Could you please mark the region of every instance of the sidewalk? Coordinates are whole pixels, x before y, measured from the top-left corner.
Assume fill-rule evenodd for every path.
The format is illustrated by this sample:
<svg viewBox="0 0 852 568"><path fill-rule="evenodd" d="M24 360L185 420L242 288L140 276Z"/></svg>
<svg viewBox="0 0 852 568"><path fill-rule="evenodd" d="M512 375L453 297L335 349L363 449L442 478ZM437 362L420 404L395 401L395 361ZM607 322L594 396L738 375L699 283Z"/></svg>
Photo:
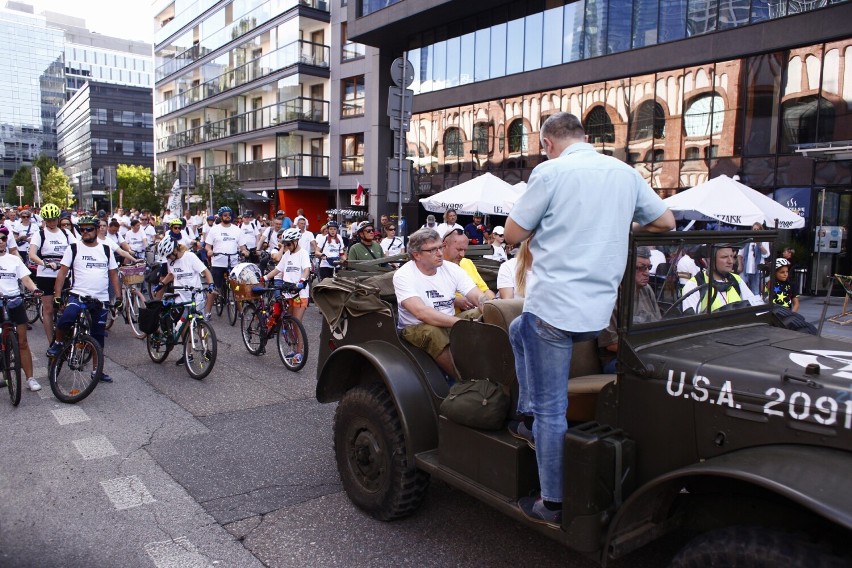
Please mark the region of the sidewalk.
<svg viewBox="0 0 852 568"><path fill-rule="evenodd" d="M840 313L842 310L844 297L830 297L829 303L825 316L826 320L823 326L821 336L844 341L852 342L852 314L849 318L850 323L847 325L841 325L828 321L828 318ZM806 320L818 328L826 300L826 296L799 296L800 305L799 312Z"/></svg>

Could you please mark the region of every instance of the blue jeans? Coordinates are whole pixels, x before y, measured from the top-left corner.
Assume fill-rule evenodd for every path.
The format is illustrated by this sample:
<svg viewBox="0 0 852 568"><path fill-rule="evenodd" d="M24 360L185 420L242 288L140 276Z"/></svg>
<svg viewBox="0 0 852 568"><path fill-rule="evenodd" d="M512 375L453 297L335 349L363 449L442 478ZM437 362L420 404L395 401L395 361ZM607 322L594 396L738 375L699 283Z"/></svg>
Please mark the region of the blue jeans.
<svg viewBox="0 0 852 568"><path fill-rule="evenodd" d="M754 294L759 296L761 292L760 290L761 286L762 279L762 275L759 271L758 273L745 273L741 274L746 284L749 288Z"/></svg>
<svg viewBox="0 0 852 568"><path fill-rule="evenodd" d="M547 501L563 502L564 437L567 430L568 376L574 343L594 339L600 332L573 332L561 330L552 326L531 313L524 312L511 323L510 338L513 349L519 388L518 412L533 415L535 419L533 427L542 498Z"/></svg>

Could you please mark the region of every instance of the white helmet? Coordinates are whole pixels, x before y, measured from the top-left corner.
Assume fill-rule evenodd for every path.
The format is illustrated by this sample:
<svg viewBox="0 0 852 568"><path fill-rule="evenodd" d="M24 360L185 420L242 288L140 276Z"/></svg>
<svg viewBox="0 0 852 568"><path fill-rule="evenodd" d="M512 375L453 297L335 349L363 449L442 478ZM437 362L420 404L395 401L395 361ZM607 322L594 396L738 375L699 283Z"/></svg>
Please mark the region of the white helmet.
<svg viewBox="0 0 852 568"><path fill-rule="evenodd" d="M241 284L258 284L262 275L258 267L252 263L240 263L231 270L230 277L232 278Z"/></svg>
<svg viewBox="0 0 852 568"><path fill-rule="evenodd" d="M776 261L775 265L775 269L777 270L785 266L789 266L791 264L787 259L783 258L777 258Z"/></svg>
<svg viewBox="0 0 852 568"><path fill-rule="evenodd" d="M301 232L296 228L290 228L279 232L279 240L282 242L290 242L299 241L301 237Z"/></svg>
<svg viewBox="0 0 852 568"><path fill-rule="evenodd" d="M161 240L158 246L158 253L161 258L165 258L174 253L175 249L175 241L167 236Z"/></svg>

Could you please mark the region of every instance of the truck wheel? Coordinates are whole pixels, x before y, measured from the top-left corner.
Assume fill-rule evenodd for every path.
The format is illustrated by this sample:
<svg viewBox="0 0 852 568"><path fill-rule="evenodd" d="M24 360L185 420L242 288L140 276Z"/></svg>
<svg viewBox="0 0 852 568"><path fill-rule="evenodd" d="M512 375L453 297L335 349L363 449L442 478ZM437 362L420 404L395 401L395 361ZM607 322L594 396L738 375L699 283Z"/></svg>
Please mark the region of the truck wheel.
<svg viewBox="0 0 852 568"><path fill-rule="evenodd" d="M344 488L352 502L375 518L387 521L408 515L417 509L428 485L429 476L408 462L404 434L395 404L384 385L380 384L359 385L348 391L337 406L334 425L334 441L337 466Z"/></svg>
<svg viewBox="0 0 852 568"><path fill-rule="evenodd" d="M792 534L758 527L745 527L741 526L722 529L704 534L694 539L678 552L669 568L701 568L724 567L775 568L782 566L786 568L830 568L846 566L844 561Z"/></svg>

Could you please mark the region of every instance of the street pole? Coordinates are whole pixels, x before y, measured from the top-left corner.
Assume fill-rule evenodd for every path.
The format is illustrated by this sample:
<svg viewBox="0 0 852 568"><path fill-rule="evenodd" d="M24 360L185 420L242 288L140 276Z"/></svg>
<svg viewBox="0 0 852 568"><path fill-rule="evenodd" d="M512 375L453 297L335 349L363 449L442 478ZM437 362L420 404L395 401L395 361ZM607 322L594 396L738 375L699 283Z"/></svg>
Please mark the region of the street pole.
<svg viewBox="0 0 852 568"><path fill-rule="evenodd" d="M401 90L402 94L400 108L400 128L398 134L399 139L398 154L398 203L397 228L399 229L402 220L403 198L403 162L405 158L405 130L404 126L406 105L405 104L406 85L403 83ZM402 56L403 62L407 62L407 51L403 51ZM408 230L407 223L406 225L406 233Z"/></svg>

